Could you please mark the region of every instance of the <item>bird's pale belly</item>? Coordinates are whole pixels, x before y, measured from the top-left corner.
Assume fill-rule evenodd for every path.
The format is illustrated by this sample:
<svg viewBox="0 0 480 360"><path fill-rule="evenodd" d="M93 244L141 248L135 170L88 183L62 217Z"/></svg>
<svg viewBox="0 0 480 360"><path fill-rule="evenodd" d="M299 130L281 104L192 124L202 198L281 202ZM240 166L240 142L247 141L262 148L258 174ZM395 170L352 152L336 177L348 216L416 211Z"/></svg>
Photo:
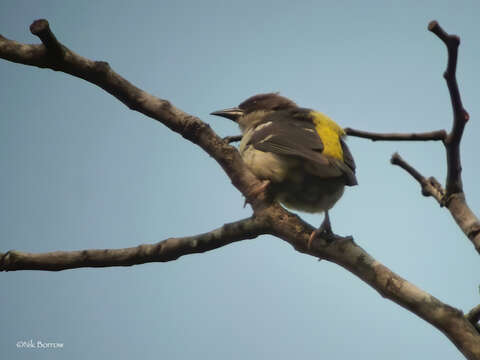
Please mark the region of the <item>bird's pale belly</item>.
<svg viewBox="0 0 480 360"><path fill-rule="evenodd" d="M275 199L288 208L314 213L322 212L328 210L333 207L343 194L345 185L345 178L339 175L338 169L328 166L323 167L319 166L313 167L309 164L294 157L286 156L281 156L256 150L252 147L241 146L240 150L243 160L255 175L261 179L267 179L271 181L269 188Z"/></svg>

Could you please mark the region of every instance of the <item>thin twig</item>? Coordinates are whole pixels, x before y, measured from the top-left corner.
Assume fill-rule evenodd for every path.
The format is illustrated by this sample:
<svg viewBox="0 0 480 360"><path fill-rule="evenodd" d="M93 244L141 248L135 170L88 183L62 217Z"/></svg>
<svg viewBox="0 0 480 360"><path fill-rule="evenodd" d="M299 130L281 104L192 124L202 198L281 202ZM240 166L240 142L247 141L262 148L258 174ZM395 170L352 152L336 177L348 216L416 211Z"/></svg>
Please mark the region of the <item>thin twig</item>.
<svg viewBox="0 0 480 360"><path fill-rule="evenodd" d="M438 181L433 177L426 178L417 170L403 159L398 153L394 153L391 158L391 163L400 167L407 171L420 185L424 196L430 196L434 197L441 206L444 206L444 202L445 191Z"/></svg>
<svg viewBox="0 0 480 360"><path fill-rule="evenodd" d="M266 231L283 239L299 250L336 263L353 273L375 289L383 296L397 303L430 323L446 335L468 359L480 359L480 336L460 311L444 303L400 277L371 256L350 238L329 243L328 241L315 241L311 249L307 250L306 245L313 228L295 215L288 212L279 205L266 202L265 197L257 195L256 199L250 199L254 204L256 218L262 223L260 233ZM87 80L103 88L130 107L160 121L189 140L197 144L220 163L234 184L243 194L247 194L250 188L260 184L244 165L236 150L221 139L204 123L172 106L168 101L156 98L135 87L117 74L105 63L92 61L81 57L65 48L66 53L62 61L54 60L45 45L25 45L0 37L0 57L20 63L59 70ZM200 249L203 239L194 238L184 238L175 246L177 239L170 243L163 243L165 248L145 245L135 248L137 255L144 260L145 254L154 256L168 249L166 245L185 249L181 253L171 252L170 257L195 252L191 248ZM93 266L103 266L95 256L110 250L97 250L93 254L87 251L75 253L78 259L83 258ZM10 267L14 267L16 255L23 254L16 251L0 255L3 262L10 261ZM53 253L60 258L69 256L69 252ZM207 241L209 247L216 242ZM33 260L32 269L37 264Z"/></svg>
<svg viewBox="0 0 480 360"><path fill-rule="evenodd" d="M394 153L391 158L391 164L399 166L405 170L421 184L425 181L425 177L421 174L414 168L403 159L398 153Z"/></svg>
<svg viewBox="0 0 480 360"><path fill-rule="evenodd" d="M381 133L369 132L355 129L351 128L345 128L346 135L357 137L369 139L373 141L439 141L437 140L445 141L447 134L445 130L438 130L430 132L418 133Z"/></svg>
<svg viewBox="0 0 480 360"><path fill-rule="evenodd" d="M428 26L428 30L435 34L439 38L443 41L447 48L448 58L446 70L443 75L446 81L449 91L454 116L453 121L452 128L446 139L445 143L447 155L447 171L446 186L447 196L457 193L463 192L463 186L461 176L462 171L460 154L460 144L466 122L469 120L469 115L463 107L456 77L456 69L458 53L458 49L460 42L460 37L446 33L436 21L431 21Z"/></svg>

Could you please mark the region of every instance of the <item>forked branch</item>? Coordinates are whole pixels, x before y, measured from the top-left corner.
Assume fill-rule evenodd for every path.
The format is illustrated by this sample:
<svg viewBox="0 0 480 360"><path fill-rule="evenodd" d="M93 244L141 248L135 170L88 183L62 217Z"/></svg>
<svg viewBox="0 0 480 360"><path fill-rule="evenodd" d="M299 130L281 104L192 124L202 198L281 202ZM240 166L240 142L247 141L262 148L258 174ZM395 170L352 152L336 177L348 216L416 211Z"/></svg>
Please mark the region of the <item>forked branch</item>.
<svg viewBox="0 0 480 360"><path fill-rule="evenodd" d="M443 41L447 48L448 56L447 68L444 75L449 91L453 112L453 121L452 128L445 142L447 154L447 172L446 187L447 195L464 192L461 177L461 173L462 169L460 155L460 144L465 125L469 119L469 115L463 107L456 77L456 69L460 40L459 36L447 34L435 20L428 24L428 29L436 35Z"/></svg>
<svg viewBox="0 0 480 360"><path fill-rule="evenodd" d="M237 150L218 137L209 126L197 118L185 113L165 100L157 98L136 87L113 71L107 63L93 61L79 56L60 43L50 30L46 19L33 23L30 31L40 37L44 45L26 45L0 37L0 57L18 63L61 71L86 80L102 88L131 108L159 121L203 149L219 163L232 182L247 198L255 211L252 218L233 223L208 233L191 237L169 239L154 245L141 245L135 248L114 250L89 250L73 252L60 252L41 254L29 254L13 251L0 255L1 269L6 270L34 269L51 270L90 266L124 266L151 261L167 261L175 259L182 255L207 251L233 242L267 233L274 235L288 242L297 250L338 264L354 274L385 297L414 313L443 332L468 359L480 360L480 337L476 329L461 311L442 302L399 276L376 260L350 238L331 243L321 239L314 241L311 248L306 247L313 228L295 215L288 212L278 204L269 202L265 193L251 195L251 189L258 187L260 183L244 164Z"/></svg>
<svg viewBox="0 0 480 360"><path fill-rule="evenodd" d="M446 70L444 75L449 91L453 112L452 130L448 133L444 130L420 133L375 133L348 128L344 129L348 135L369 139L373 141L426 141L433 140L442 141L445 147L447 166L447 172L445 189L434 177L426 178L397 154L392 155L391 163L399 166L408 172L421 186L423 195L434 197L441 206L446 206L459 226L474 246L476 250L480 255L480 221L466 203L462 182L461 174L462 170L460 152L460 145L465 125L469 119L469 115L463 106L456 77L456 69L460 40L458 36L447 34L435 20L428 24L428 30L432 32L443 41L447 48L448 57Z"/></svg>

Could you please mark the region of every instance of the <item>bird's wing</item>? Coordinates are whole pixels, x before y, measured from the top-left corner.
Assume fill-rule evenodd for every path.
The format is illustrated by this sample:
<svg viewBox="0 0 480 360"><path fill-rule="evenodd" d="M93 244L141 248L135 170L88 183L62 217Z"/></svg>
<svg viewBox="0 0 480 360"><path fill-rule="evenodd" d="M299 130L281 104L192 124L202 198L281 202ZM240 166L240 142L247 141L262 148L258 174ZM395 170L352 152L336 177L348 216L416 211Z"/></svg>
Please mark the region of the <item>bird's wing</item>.
<svg viewBox="0 0 480 360"><path fill-rule="evenodd" d="M344 161L328 157L322 154L324 147L322 140L318 134L310 116L311 110L298 108L294 110L281 111L277 111L267 116L263 122L253 132L249 142L255 149L280 155L299 157L307 161L306 165L306 169L312 173L321 176L339 176L344 175L346 179L347 185L356 185L357 181L355 175L355 164L352 156L346 144L340 138L340 141L344 156Z"/></svg>
<svg viewBox="0 0 480 360"><path fill-rule="evenodd" d="M289 112L279 111L267 116L265 119L253 132L249 142L257 150L283 155L300 157L324 165L328 165L328 159L322 153L324 147L322 142L316 131L313 122L300 121L288 118Z"/></svg>
<svg viewBox="0 0 480 360"><path fill-rule="evenodd" d="M358 183L355 175L356 165L352 155L347 145L342 138L341 140L340 138L340 143L342 148L343 154L343 162L344 168L342 168L342 172L344 173L347 180L347 185L352 186L357 185Z"/></svg>

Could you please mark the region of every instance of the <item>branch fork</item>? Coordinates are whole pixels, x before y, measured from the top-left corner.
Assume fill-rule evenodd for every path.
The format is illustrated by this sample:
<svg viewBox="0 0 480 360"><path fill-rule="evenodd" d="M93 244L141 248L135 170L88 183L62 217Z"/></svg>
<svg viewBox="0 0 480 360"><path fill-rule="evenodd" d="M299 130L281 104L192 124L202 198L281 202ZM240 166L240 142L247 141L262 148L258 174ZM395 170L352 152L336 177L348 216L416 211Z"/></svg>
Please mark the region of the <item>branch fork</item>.
<svg viewBox="0 0 480 360"><path fill-rule="evenodd" d="M466 318L461 311L442 302L399 276L375 259L349 237L330 243L324 239L313 242L311 248L307 247L308 239L314 228L276 203L269 202L265 190L253 195L250 190L261 187L261 183L244 164L237 150L228 144L236 138L221 139L207 124L175 107L169 101L155 97L138 88L115 72L106 62L93 61L77 55L59 42L51 30L46 20L36 20L30 28L31 32L40 38L42 45L25 45L0 36L0 58L22 64L61 71L83 79L100 87L130 108L156 120L200 147L217 161L234 185L246 198L254 210L252 217L224 225L207 233L181 238L170 238L158 243L123 249L85 250L34 254L12 250L6 253L0 253L0 271L27 270L41 270L56 271L84 267L129 266L149 262L159 262L175 260L180 256L212 250L240 240L251 239L263 234L274 235L288 242L298 251L336 263L354 274L385 297L414 313L443 332L468 359L480 359L480 336L472 322L477 317L476 312ZM442 140L446 148L449 169L445 191L434 178L426 179L397 155L392 158L392 162L408 171L421 185L423 193L432 196L439 202L449 195L448 208L452 213L469 211L464 200L461 179L459 144L468 115L461 103L455 78L458 37L446 34L437 23L431 23L428 28L446 43L450 57L445 77L450 91L455 116L452 131L448 134L443 130L419 134L374 134L347 128L349 135L364 137L374 140ZM459 216L456 220L472 241L480 252L479 228L471 216Z"/></svg>
<svg viewBox="0 0 480 360"><path fill-rule="evenodd" d="M460 145L465 126L470 117L468 113L463 107L456 77L456 69L460 40L458 36L446 33L437 21L431 21L428 26L428 30L435 34L446 45L448 57L447 67L443 75L448 86L453 112L453 118L452 127L449 133L444 130L420 133L374 133L348 128L344 129L348 135L369 139L373 141L443 141L446 153L447 171L445 188L433 177L426 178L416 169L396 153L391 157L391 163L400 167L408 173L419 183L423 196L433 196L441 207L446 207L459 226L474 246L476 250L480 255L480 231L471 231L472 228L480 229L480 221L471 210L466 203L461 174L462 170L460 152Z"/></svg>

